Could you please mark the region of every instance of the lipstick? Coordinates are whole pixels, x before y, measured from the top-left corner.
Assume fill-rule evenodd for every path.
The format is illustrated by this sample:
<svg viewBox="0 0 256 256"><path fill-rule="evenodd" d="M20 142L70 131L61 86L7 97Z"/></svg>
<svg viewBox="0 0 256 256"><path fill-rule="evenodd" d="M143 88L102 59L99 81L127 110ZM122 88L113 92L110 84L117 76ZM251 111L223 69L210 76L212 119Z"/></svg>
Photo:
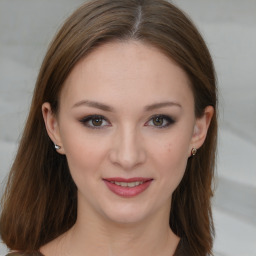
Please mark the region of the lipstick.
<svg viewBox="0 0 256 256"><path fill-rule="evenodd" d="M114 177L112 178L104 178L103 180L107 186L110 190L111 191L117 195L123 197L134 197L140 194L148 188L153 180L152 178L135 177L133 178L127 179L119 177Z"/></svg>

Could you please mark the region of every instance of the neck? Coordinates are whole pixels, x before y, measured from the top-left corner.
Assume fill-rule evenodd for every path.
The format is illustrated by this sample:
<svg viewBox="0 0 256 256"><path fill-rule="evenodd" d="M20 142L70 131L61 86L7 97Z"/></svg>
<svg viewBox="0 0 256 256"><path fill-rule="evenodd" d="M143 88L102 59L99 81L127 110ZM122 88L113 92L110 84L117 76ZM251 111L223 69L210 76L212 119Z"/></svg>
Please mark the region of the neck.
<svg viewBox="0 0 256 256"><path fill-rule="evenodd" d="M69 255L80 255L79 252L88 252L88 255L117 256L126 256L130 255L137 256L145 255L149 256L158 255L169 256L174 253L180 239L173 233L169 227L169 213L160 212L137 223L116 223L110 220L95 218L86 218L86 216L80 217L79 215L77 222L70 231L69 240L71 245L77 249L76 253ZM91 219L85 222L83 220ZM77 246L73 246L75 242Z"/></svg>
<svg viewBox="0 0 256 256"><path fill-rule="evenodd" d="M139 256L143 255L152 256L158 255L165 256L173 255L180 239L175 235L169 227L169 211L161 210L155 214L137 223L117 223L96 214L88 213L88 211L78 209L78 215L76 224L66 233L59 238L57 243L48 250L41 250L46 256L57 255L70 255L75 256L90 255L113 256Z"/></svg>

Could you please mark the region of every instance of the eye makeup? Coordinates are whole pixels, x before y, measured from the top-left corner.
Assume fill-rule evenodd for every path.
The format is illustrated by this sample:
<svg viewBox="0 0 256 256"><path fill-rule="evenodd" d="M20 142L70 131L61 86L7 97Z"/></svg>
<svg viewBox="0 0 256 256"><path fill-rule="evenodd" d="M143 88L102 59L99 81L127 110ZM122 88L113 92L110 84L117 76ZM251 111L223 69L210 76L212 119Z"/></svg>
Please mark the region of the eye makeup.
<svg viewBox="0 0 256 256"><path fill-rule="evenodd" d="M155 128L166 128L175 123L176 121L171 117L167 115L159 114L153 116L149 119L150 120L146 122L145 126L151 126Z"/></svg>
<svg viewBox="0 0 256 256"><path fill-rule="evenodd" d="M79 120L81 124L82 123L85 126L92 129L102 129L106 127L110 127L111 125L110 121L102 115L99 115L95 114L93 115L89 115ZM161 114L157 114L152 116L151 116L148 121L144 124L144 126L148 126L154 128L163 129L161 128L166 128L174 124L176 121L174 118L168 115Z"/></svg>
<svg viewBox="0 0 256 256"><path fill-rule="evenodd" d="M103 116L101 115L89 115L79 120L83 125L89 128L96 129L101 129L107 126L111 126L110 122Z"/></svg>

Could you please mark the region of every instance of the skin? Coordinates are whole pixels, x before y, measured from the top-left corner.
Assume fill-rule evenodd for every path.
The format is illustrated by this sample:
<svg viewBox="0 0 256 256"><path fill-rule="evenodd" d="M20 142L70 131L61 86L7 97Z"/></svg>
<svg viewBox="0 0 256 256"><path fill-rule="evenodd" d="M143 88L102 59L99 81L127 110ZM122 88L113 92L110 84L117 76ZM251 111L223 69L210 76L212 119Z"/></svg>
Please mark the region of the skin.
<svg viewBox="0 0 256 256"><path fill-rule="evenodd" d="M57 117L53 114L49 103L43 103L42 110L48 133L53 142L61 146L59 153L66 155L72 176L78 188L78 215L76 224L68 232L41 248L41 252L47 256L56 255L94 255L112 256L145 255L155 255L170 256L176 249L179 239L169 227L169 217L172 194L182 179L186 166L187 160L191 155L191 149L200 147L204 142L213 112L213 108L209 106L201 118L196 118L194 112L194 99L187 75L178 65L165 55L155 48L137 41L112 42L99 47L77 64L65 82L60 97L60 109ZM124 178L143 177L153 179L148 188L137 196L127 198L115 194L105 185L103 178L120 177ZM87 120L89 115L97 115L104 116L105 120ZM164 115L171 118L172 122L165 118L156 119L156 115Z"/></svg>

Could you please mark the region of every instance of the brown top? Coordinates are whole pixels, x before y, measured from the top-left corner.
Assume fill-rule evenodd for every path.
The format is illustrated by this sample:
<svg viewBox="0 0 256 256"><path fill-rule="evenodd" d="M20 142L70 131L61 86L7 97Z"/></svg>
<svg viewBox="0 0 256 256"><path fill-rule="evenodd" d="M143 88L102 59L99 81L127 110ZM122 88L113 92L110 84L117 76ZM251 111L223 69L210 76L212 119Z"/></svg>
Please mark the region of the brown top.
<svg viewBox="0 0 256 256"><path fill-rule="evenodd" d="M181 239L175 252L174 256L189 256L189 249L187 241L185 239ZM43 254L37 251L38 252L27 253L17 252L13 252L6 255L7 256L44 256Z"/></svg>
<svg viewBox="0 0 256 256"><path fill-rule="evenodd" d="M9 253L5 256L45 256L39 252L26 253L20 252L11 252L13 253Z"/></svg>

